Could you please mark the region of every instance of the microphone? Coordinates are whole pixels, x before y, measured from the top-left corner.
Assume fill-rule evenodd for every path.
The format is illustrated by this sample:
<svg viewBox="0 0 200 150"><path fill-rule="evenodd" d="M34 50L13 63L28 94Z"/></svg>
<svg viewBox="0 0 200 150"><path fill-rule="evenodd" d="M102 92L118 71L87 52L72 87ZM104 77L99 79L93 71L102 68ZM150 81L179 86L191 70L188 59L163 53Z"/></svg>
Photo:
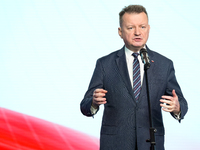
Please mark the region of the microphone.
<svg viewBox="0 0 200 150"><path fill-rule="evenodd" d="M150 68L150 62L148 54L146 49L142 48L140 51L140 55L142 59L142 61L144 64L144 69L146 70Z"/></svg>

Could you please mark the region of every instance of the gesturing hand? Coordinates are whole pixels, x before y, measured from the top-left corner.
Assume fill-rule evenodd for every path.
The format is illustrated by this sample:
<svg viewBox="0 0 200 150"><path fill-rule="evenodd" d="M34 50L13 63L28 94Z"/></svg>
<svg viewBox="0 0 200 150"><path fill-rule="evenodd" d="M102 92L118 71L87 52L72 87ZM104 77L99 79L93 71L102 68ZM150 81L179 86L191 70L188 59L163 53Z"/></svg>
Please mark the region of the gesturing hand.
<svg viewBox="0 0 200 150"><path fill-rule="evenodd" d="M102 89L96 89L93 93L93 98L92 105L95 109L96 108L100 105L102 104L106 104L107 102L105 96L107 92L106 90Z"/></svg>
<svg viewBox="0 0 200 150"><path fill-rule="evenodd" d="M163 107L162 110L168 112L173 112L174 114L178 114L180 111L180 105L178 100L178 96L176 94L174 89L172 92L172 96L169 96L163 95L161 100L160 98L161 105L160 103L160 106ZM167 104L162 104L165 103Z"/></svg>

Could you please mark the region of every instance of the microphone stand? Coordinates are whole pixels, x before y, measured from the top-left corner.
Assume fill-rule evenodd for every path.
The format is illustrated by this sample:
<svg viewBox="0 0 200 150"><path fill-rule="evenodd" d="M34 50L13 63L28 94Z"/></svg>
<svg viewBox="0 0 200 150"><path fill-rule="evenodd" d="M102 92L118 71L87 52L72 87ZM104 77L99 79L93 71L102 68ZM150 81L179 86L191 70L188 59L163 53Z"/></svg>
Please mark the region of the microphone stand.
<svg viewBox="0 0 200 150"><path fill-rule="evenodd" d="M153 134L157 131L153 126L152 121L151 106L150 102L149 87L147 73L147 69L149 69L150 65L145 64L144 67L146 82L147 95L148 103L149 115L150 129L149 127L150 135L150 139L147 139L146 142L150 142L151 146L150 145L150 150L155 150L155 147L154 147L156 144L155 139L155 135Z"/></svg>

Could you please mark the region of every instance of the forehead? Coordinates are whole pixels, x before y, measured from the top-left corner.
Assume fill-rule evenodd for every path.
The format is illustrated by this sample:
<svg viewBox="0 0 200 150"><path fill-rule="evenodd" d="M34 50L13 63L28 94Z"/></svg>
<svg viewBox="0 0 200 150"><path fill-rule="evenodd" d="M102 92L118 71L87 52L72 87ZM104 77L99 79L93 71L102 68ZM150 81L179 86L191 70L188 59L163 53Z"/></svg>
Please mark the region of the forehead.
<svg viewBox="0 0 200 150"><path fill-rule="evenodd" d="M126 24L148 24L148 19L147 15L143 12L141 13L125 13L122 18L123 23Z"/></svg>

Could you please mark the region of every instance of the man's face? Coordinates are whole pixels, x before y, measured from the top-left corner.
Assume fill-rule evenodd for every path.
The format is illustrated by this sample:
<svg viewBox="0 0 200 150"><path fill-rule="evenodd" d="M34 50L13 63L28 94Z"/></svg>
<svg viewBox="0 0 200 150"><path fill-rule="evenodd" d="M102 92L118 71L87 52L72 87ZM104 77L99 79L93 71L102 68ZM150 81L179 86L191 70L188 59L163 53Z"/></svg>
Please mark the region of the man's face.
<svg viewBox="0 0 200 150"><path fill-rule="evenodd" d="M118 28L118 32L120 36L124 41L126 47L131 50L136 51L141 50L139 49L143 48L146 43L148 39L150 27L148 23L148 19L146 14L143 12L138 14L134 13L125 13L122 18L123 19L122 24L120 28Z"/></svg>

